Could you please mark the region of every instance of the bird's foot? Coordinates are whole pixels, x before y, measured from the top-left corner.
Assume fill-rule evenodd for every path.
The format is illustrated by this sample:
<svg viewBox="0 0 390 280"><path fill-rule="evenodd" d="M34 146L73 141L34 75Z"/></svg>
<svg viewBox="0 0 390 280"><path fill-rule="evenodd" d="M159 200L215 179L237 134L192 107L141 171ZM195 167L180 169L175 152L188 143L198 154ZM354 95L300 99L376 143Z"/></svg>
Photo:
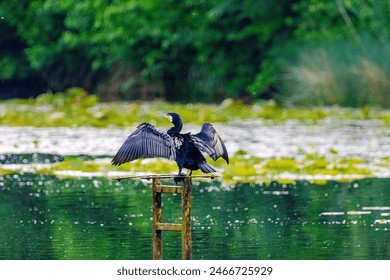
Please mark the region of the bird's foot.
<svg viewBox="0 0 390 280"><path fill-rule="evenodd" d="M175 181L176 185L180 185L178 184L184 181L184 177L188 175L184 173L179 173L177 177L174 177L174 183Z"/></svg>

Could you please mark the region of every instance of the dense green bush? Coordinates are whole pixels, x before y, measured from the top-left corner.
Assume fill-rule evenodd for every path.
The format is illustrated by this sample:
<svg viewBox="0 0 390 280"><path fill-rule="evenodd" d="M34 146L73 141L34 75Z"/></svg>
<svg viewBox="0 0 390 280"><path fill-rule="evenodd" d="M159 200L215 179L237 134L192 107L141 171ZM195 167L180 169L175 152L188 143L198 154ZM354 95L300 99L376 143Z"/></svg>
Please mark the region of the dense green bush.
<svg viewBox="0 0 390 280"><path fill-rule="evenodd" d="M333 1L305 0L288 1L256 0L230 1L222 0L168 0L164 1L148 0L139 1L131 0L66 0L62 1L46 0L21 0L17 1L1 1L0 6L0 33L6 35L0 36L0 79L22 79L33 76L45 81L49 89L56 91L75 86L99 93L104 99L142 99L161 98L169 100L198 101L218 101L229 97L236 98L251 96L255 98L270 97L295 101L301 99L296 96L306 84L304 77L294 78L298 68L306 67L304 60L318 49L341 42L346 46L351 45L358 54L359 48L388 46L390 34L390 1L360 0L337 0ZM389 64L379 65L369 55L360 59L356 55L350 69L360 65L366 69L373 69L387 77ZM387 91L387 85L381 82L379 88L375 86L377 92ZM327 52L324 63L330 63L337 62ZM294 83L302 85L302 88L289 86ZM372 94L369 87L366 95ZM362 38L368 38L362 45ZM341 49L339 56L347 49ZM384 53L382 48L377 54ZM324 96L333 94L328 91ZM365 87L369 82L360 86Z"/></svg>

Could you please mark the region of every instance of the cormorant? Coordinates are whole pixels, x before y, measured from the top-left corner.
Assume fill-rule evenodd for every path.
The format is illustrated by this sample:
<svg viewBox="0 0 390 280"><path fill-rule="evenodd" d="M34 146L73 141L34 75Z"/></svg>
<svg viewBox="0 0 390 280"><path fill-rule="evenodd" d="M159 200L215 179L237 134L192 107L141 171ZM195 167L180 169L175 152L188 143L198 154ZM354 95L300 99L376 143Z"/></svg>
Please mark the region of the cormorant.
<svg viewBox="0 0 390 280"><path fill-rule="evenodd" d="M210 123L203 123L200 133L194 134L188 133L180 134L183 124L179 115L175 113L169 113L163 116L167 116L173 125L167 132L160 131L150 124L146 123L140 124L132 134L130 134L117 153L111 161L113 165L120 165L124 163L132 161L139 158L160 157L176 160L179 170L178 175L182 177L182 168L190 169L190 176L193 170L200 170L205 173L212 173L218 171L207 163L202 153L207 153L214 161L221 157L229 164L228 153L224 143L213 127Z"/></svg>

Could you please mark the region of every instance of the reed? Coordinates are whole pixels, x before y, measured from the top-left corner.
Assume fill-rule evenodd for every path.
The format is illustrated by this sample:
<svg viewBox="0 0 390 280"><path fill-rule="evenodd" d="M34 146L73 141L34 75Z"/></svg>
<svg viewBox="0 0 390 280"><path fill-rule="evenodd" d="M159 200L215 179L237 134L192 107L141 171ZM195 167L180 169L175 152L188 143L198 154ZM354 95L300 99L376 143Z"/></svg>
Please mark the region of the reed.
<svg viewBox="0 0 390 280"><path fill-rule="evenodd" d="M339 42L300 50L295 63L288 66L285 77L283 81L283 88L288 97L287 100L293 104L304 105L338 105L350 107L378 106L386 108L390 108L390 59L388 55L390 48L390 42L382 42L366 40L361 42L357 45L350 42Z"/></svg>

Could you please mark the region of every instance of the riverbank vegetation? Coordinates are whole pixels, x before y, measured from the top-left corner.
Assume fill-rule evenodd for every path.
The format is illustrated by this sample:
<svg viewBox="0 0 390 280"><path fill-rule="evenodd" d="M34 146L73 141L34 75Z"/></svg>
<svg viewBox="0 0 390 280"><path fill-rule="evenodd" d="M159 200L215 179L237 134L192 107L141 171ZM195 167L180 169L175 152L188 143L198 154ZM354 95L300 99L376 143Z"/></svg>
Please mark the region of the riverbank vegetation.
<svg viewBox="0 0 390 280"><path fill-rule="evenodd" d="M390 48L390 5L388 1L363 0L340 0L330 1L310 0L288 1L251 0L237 1L214 0L156 1L101 0L89 1L69 0L60 2L49 0L32 0L28 1L4 1L0 3L0 34L7 34L0 37L0 80L4 89L3 94L15 89L10 83L31 81L40 86L40 93L48 90L56 92L77 86L99 96L104 100L145 100L160 99L168 101L219 103L226 99L242 100L250 102L272 98L280 104L317 105L359 107L371 106L390 107L390 59L388 55Z"/></svg>

